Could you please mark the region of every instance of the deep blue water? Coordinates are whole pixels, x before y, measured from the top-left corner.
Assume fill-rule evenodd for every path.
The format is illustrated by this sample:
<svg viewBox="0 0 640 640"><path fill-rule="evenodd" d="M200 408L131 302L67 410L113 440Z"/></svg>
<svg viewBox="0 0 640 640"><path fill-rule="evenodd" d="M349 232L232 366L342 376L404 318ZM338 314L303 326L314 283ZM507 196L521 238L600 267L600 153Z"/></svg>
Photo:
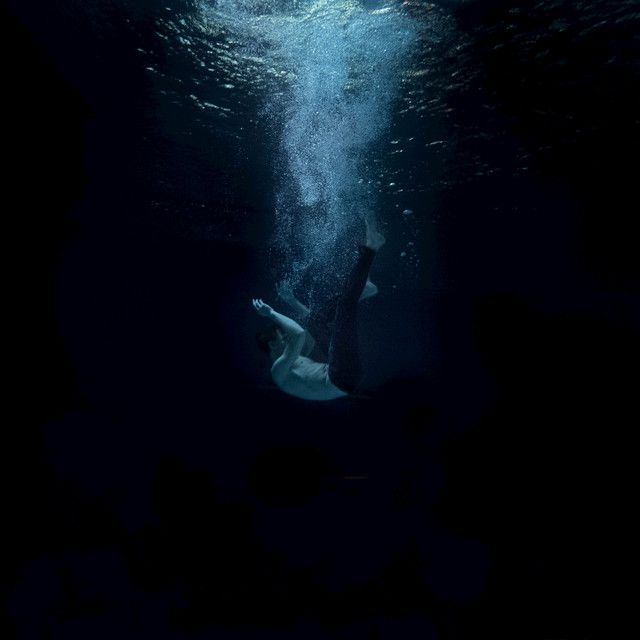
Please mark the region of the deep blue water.
<svg viewBox="0 0 640 640"><path fill-rule="evenodd" d="M635 370L639 352L638 258L634 230L638 127L638 16L634 3L482 0L407 3L386 14L378 1L310 9L311 3L83 2L11 2L3 2L5 141L6 245L19 244L10 264L10 389L5 430L6 613L2 620L7 637L312 638L592 638L610 636L623 603L618 572L633 548L627 528L631 478L630 437L638 418ZM388 238L371 274L381 293L362 305L361 348L367 368L363 397L316 405L277 394L253 337L260 324L248 302L256 295L275 302L275 279L290 277L301 297L319 295L339 278L356 243L364 209L376 211Z"/></svg>

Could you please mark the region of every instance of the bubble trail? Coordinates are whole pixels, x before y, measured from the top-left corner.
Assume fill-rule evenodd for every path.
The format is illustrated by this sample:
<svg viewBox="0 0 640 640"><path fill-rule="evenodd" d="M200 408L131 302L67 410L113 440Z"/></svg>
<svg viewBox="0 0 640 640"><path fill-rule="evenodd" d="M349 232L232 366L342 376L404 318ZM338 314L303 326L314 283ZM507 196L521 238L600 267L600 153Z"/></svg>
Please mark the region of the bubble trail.
<svg viewBox="0 0 640 640"><path fill-rule="evenodd" d="M362 215L375 210L375 143L390 126L393 106L398 96L402 71L407 68L418 37L418 30L411 18L403 13L399 2L361 4L352 0L288 1L251 3L241 0L218 0L211 15L232 30L249 57L273 68L273 76L284 80L284 87L265 96L262 114L278 144L278 157L273 159L276 209L276 241L289 256L291 270L302 271L315 261L326 262L334 259L338 241L361 229Z"/></svg>

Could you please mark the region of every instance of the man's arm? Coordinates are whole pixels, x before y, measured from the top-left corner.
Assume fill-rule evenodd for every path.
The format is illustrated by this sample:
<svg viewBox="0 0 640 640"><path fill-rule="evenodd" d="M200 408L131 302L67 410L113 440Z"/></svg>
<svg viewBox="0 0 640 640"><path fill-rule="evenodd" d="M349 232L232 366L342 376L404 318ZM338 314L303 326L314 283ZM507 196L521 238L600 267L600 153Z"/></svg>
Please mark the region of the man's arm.
<svg viewBox="0 0 640 640"><path fill-rule="evenodd" d="M285 347L283 352L276 360L273 364L271 369L272 377L276 383L281 383L287 375L292 365L300 354L305 341L305 330L298 323L284 315L277 312L261 300L253 300L254 307L259 314L271 319L284 334Z"/></svg>
<svg viewBox="0 0 640 640"><path fill-rule="evenodd" d="M297 322L286 316L275 311L272 307L265 303L260 299L253 299L253 305L258 314L271 319L286 337L296 337L299 335L304 333L304 329Z"/></svg>
<svg viewBox="0 0 640 640"><path fill-rule="evenodd" d="M306 324L306 321L309 316L310 312L309 308L299 301L295 296L289 283L283 280L276 285L278 297L286 303L294 312L294 316L298 321ZM300 355L307 356L312 352L315 347L315 340L308 330L306 330L304 343Z"/></svg>
<svg viewBox="0 0 640 640"><path fill-rule="evenodd" d="M281 330L286 331L285 326L289 327L291 322L298 329L294 329L287 335L298 340L299 332L300 330L303 334L301 347L297 352L293 359L299 355L307 356L312 352L315 347L315 341L312 335L296 322L288 317L273 311L271 318Z"/></svg>
<svg viewBox="0 0 640 640"><path fill-rule="evenodd" d="M272 311L271 318L274 322L285 334L285 347L283 353L276 359L271 368L272 379L278 384L282 383L289 373L292 365L301 353L305 340L306 333L302 327L295 321L277 312Z"/></svg>
<svg viewBox="0 0 640 640"><path fill-rule="evenodd" d="M304 334L304 328L292 319L271 309L269 317L284 334L286 338L295 338L303 334Z"/></svg>
<svg viewBox="0 0 640 640"><path fill-rule="evenodd" d="M282 281L276 285L278 297L286 303L291 309L295 311L295 315L299 320L304 322L310 313L309 308L307 307L296 298L290 285L286 281Z"/></svg>

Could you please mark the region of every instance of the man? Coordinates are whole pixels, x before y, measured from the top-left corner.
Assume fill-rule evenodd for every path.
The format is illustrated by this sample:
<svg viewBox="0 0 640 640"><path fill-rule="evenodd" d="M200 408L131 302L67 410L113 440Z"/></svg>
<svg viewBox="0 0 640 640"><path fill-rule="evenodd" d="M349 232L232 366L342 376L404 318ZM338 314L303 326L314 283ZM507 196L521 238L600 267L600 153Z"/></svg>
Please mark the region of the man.
<svg viewBox="0 0 640 640"><path fill-rule="evenodd" d="M308 333L298 322L276 311L260 299L253 299L253 305L257 313L273 321L275 327L258 335L259 346L270 355L272 361L271 374L274 381L279 388L292 395L309 400L330 400L354 393L362 376L362 368L358 352L357 309L359 300L375 294L377 289L368 279L369 270L376 254L385 242L385 238L375 227L372 221L365 219L366 233L365 245L358 246L358 257L345 283L344 290L323 308L310 313L306 307L297 301L290 290L280 285L278 294L293 307L307 317ZM317 341L319 347L326 350L327 362L317 362L307 357Z"/></svg>

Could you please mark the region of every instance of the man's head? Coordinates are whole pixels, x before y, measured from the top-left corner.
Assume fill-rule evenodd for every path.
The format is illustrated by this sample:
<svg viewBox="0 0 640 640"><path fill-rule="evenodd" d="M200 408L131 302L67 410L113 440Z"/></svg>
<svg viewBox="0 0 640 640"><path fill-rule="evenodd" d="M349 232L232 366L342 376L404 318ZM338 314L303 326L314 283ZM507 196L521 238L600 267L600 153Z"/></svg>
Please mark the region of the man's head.
<svg viewBox="0 0 640 640"><path fill-rule="evenodd" d="M285 345L282 334L275 326L271 326L256 333L256 340L259 348L268 355L275 361L282 353Z"/></svg>

